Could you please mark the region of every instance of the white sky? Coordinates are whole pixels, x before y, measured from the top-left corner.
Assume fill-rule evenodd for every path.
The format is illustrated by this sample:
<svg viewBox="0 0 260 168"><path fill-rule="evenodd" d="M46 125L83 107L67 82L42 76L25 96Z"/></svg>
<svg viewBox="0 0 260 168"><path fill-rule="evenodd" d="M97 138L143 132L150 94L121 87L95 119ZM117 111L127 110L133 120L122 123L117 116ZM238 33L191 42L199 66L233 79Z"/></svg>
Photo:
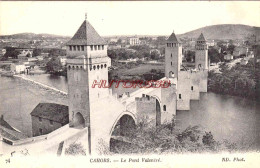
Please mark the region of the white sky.
<svg viewBox="0 0 260 168"><path fill-rule="evenodd" d="M76 31L84 20L86 11L88 14L88 19L100 35L167 35L171 34L173 30L178 34L184 33L192 30L206 26L218 24L242 24L260 27L260 2L209 2L174 2L170 1L164 2L156 2L152 1L148 2L76 2L0 2L0 35L6 35L25 32L42 33L47 33L52 34L73 36Z"/></svg>

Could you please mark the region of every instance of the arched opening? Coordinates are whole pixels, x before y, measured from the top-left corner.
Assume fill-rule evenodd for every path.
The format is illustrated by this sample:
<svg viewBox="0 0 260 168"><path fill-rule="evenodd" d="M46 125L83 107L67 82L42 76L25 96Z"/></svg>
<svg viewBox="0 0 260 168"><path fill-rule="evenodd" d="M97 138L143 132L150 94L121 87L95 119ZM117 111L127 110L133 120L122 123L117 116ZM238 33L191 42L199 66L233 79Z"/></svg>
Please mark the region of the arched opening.
<svg viewBox="0 0 260 168"><path fill-rule="evenodd" d="M163 108L164 111L166 111L166 105L164 105Z"/></svg>
<svg viewBox="0 0 260 168"><path fill-rule="evenodd" d="M169 73L169 77L172 78L174 78L174 72L170 71Z"/></svg>
<svg viewBox="0 0 260 168"><path fill-rule="evenodd" d="M128 115L129 114L124 114L124 115L119 118L121 119L119 119L114 127L113 131L112 129L112 134L110 135L115 136L128 136L132 134L134 130L136 125L135 126L135 121L132 116Z"/></svg>
<svg viewBox="0 0 260 168"><path fill-rule="evenodd" d="M76 128L84 128L85 124L85 121L81 113L79 112L75 114L77 115L74 116L74 121L73 121L75 129Z"/></svg>
<svg viewBox="0 0 260 168"><path fill-rule="evenodd" d="M110 151L114 152L115 153L120 153L121 149L117 150L123 145L121 144L127 145L131 145L130 140L129 142L130 137L133 137L136 126L135 121L131 115L125 114L118 119L116 124L113 127L111 131L112 133L111 132L110 145Z"/></svg>

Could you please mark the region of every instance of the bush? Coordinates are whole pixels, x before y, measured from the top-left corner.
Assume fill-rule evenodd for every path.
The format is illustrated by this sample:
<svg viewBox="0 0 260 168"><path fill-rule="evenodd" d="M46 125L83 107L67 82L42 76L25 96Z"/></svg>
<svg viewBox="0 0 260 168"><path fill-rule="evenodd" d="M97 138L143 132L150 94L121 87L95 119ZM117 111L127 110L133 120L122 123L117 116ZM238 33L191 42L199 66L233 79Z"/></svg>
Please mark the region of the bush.
<svg viewBox="0 0 260 168"><path fill-rule="evenodd" d="M212 146L216 143L214 139L212 134L210 133L212 132L205 132L205 135L203 135L202 141L204 145L211 146Z"/></svg>
<svg viewBox="0 0 260 168"><path fill-rule="evenodd" d="M74 156L81 155L85 156L86 155L86 151L83 147L81 143L72 143L74 144L70 144L68 148L66 148L65 153L65 155L70 155Z"/></svg>

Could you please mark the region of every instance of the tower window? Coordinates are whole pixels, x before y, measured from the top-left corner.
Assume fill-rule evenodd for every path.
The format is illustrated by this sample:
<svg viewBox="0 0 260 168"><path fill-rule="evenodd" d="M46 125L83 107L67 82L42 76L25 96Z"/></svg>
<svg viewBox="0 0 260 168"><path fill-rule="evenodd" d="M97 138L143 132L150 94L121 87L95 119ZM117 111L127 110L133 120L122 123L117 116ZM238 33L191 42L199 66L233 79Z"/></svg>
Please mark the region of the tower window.
<svg viewBox="0 0 260 168"><path fill-rule="evenodd" d="M171 59L172 57L172 52L171 54Z"/></svg>
<svg viewBox="0 0 260 168"><path fill-rule="evenodd" d="M193 86L191 86L191 90L193 90Z"/></svg>
<svg viewBox="0 0 260 168"><path fill-rule="evenodd" d="M103 63L101 66L101 70L103 67Z"/></svg>
<svg viewBox="0 0 260 168"><path fill-rule="evenodd" d="M98 46L98 50L101 50L101 46L99 44Z"/></svg>
<svg viewBox="0 0 260 168"><path fill-rule="evenodd" d="M84 51L84 46L81 46L81 50Z"/></svg>
<svg viewBox="0 0 260 168"><path fill-rule="evenodd" d="M77 46L77 50L80 51L80 46Z"/></svg>
<svg viewBox="0 0 260 168"><path fill-rule="evenodd" d="M181 99L181 94L179 94L179 99Z"/></svg>
<svg viewBox="0 0 260 168"><path fill-rule="evenodd" d="M93 70L97 69L96 68L96 66L93 66Z"/></svg>
<svg viewBox="0 0 260 168"><path fill-rule="evenodd" d="M94 49L97 50L97 46L95 45L94 44Z"/></svg>
<svg viewBox="0 0 260 168"><path fill-rule="evenodd" d="M73 50L76 51L76 46L73 46Z"/></svg>
<svg viewBox="0 0 260 168"><path fill-rule="evenodd" d="M101 66L97 65L97 69L99 69L99 67Z"/></svg>
<svg viewBox="0 0 260 168"><path fill-rule="evenodd" d="M69 46L69 50L71 51L72 50L72 46Z"/></svg>
<svg viewBox="0 0 260 168"><path fill-rule="evenodd" d="M104 45L102 45L102 50L104 50Z"/></svg>
<svg viewBox="0 0 260 168"><path fill-rule="evenodd" d="M171 65L172 67L172 63L171 61Z"/></svg>
<svg viewBox="0 0 260 168"><path fill-rule="evenodd" d="M90 46L91 50L92 52L93 50L93 45Z"/></svg>
<svg viewBox="0 0 260 168"><path fill-rule="evenodd" d="M166 111L166 105L164 105L163 108L164 111Z"/></svg>
<svg viewBox="0 0 260 168"><path fill-rule="evenodd" d="M104 68L108 67L106 66L108 65L104 64Z"/></svg>

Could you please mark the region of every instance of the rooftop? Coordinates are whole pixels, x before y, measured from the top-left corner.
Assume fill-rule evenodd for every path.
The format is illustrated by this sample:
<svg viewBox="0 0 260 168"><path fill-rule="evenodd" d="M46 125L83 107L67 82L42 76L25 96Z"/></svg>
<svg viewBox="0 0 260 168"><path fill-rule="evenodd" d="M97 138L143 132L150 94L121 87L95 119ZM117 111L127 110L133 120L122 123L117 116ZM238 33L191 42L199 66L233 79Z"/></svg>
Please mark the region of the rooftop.
<svg viewBox="0 0 260 168"><path fill-rule="evenodd" d="M206 40L203 34L202 32L197 40L198 41L202 41L206 42Z"/></svg>
<svg viewBox="0 0 260 168"><path fill-rule="evenodd" d="M181 43L181 42L177 37L174 32L173 32L167 40L167 42L174 42Z"/></svg>
<svg viewBox="0 0 260 168"><path fill-rule="evenodd" d="M68 41L66 45L99 45L106 44L106 42L96 31L90 23L86 20L85 20L75 34L70 41Z"/></svg>
<svg viewBox="0 0 260 168"><path fill-rule="evenodd" d="M31 113L31 116L41 117L42 118L47 119L58 122L63 124L67 124L69 121L69 115L68 106L59 104L51 103L39 103L33 110Z"/></svg>

